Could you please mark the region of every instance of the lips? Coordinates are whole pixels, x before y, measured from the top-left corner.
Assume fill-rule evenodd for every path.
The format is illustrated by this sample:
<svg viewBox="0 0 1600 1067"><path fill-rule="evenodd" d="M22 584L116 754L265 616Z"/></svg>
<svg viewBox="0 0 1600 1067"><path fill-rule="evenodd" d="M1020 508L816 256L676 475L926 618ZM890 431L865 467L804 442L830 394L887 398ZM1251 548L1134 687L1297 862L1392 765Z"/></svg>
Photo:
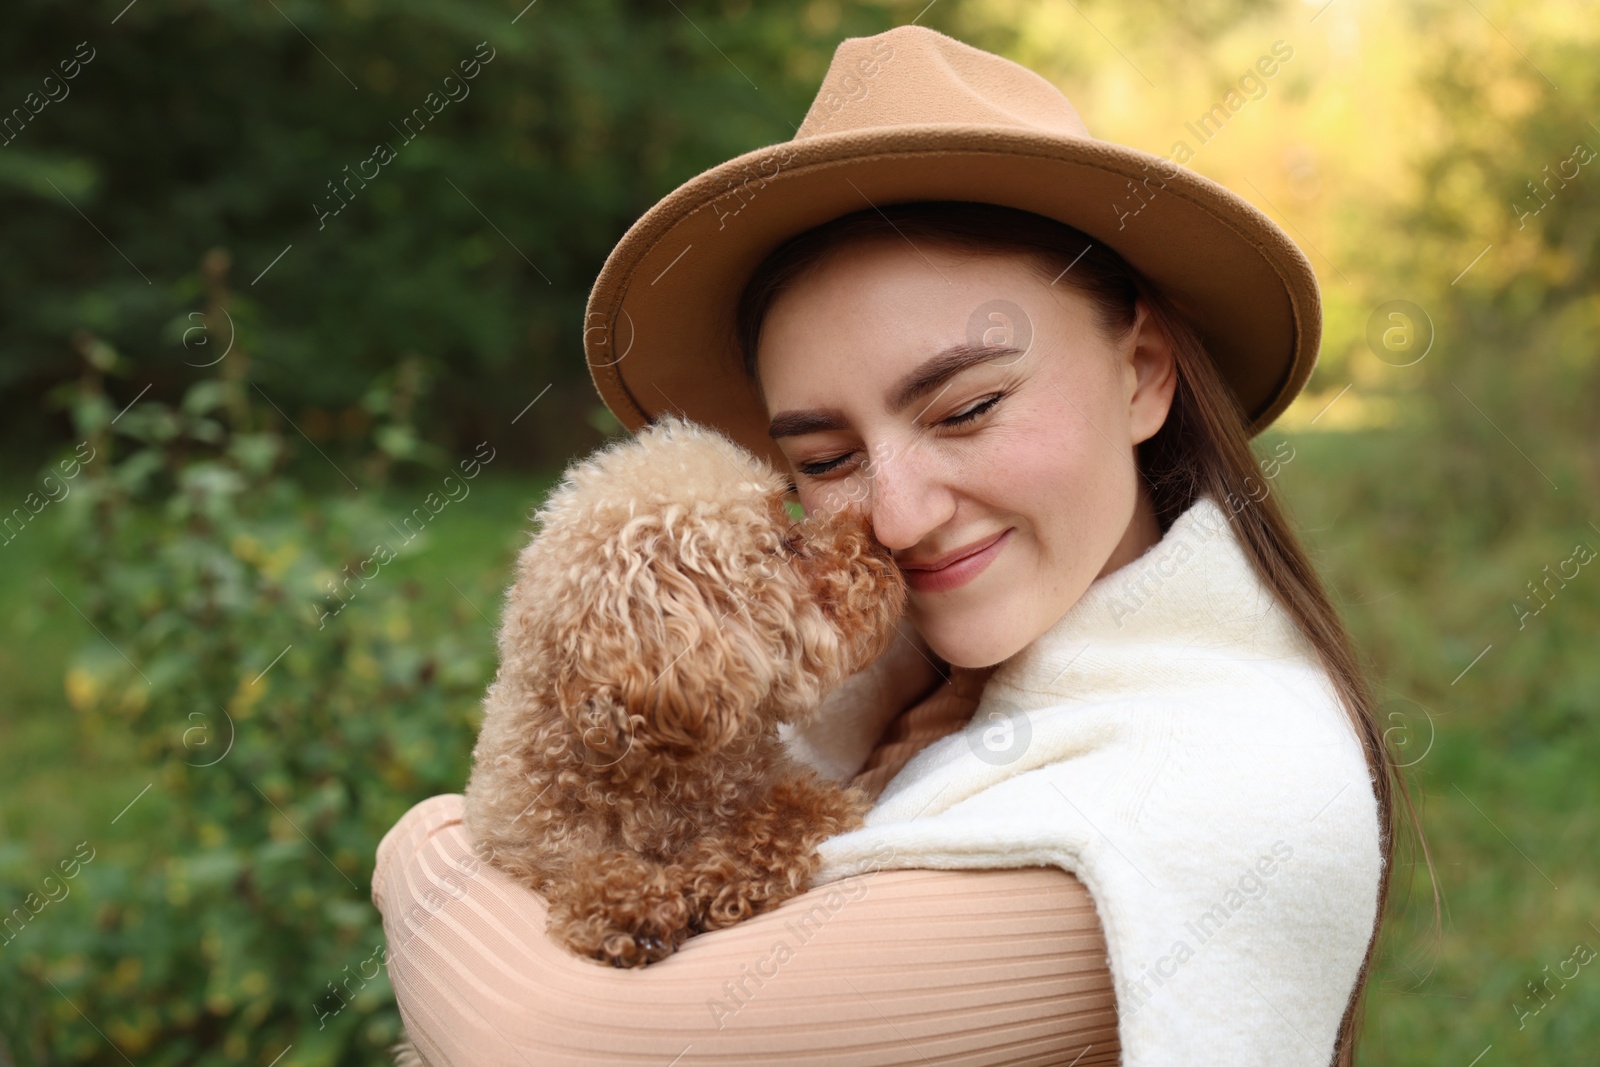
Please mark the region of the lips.
<svg viewBox="0 0 1600 1067"><path fill-rule="evenodd" d="M949 592L966 585L986 570L991 562L1003 552L1015 528L1008 528L996 535L960 549L937 562L943 565L933 568L915 565L901 565L906 583L913 591L930 594Z"/></svg>
<svg viewBox="0 0 1600 1067"><path fill-rule="evenodd" d="M1007 531L1003 530L993 535L968 545L934 561L921 563L900 563L902 571L934 572L945 569L956 562L982 551L1004 536Z"/></svg>

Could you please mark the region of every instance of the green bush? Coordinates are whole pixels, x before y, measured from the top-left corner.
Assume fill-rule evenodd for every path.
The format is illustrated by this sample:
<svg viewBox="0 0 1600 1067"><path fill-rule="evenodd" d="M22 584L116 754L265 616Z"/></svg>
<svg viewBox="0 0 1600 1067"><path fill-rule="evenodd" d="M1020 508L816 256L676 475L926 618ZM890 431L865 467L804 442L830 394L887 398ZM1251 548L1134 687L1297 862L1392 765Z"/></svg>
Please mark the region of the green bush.
<svg viewBox="0 0 1600 1067"><path fill-rule="evenodd" d="M294 434L247 380L249 357L235 350L171 406L146 397L118 415L105 396L104 378L127 367L104 342L81 336L84 373L57 393L82 441L70 494L53 504L79 583L62 591L93 626L67 673L65 690L81 736L103 745L122 739L150 769L150 788L84 831L85 846L46 870L19 845L0 848L0 901L25 903L0 938L0 1025L19 1064L119 1063L106 1040L142 1065L269 1063L291 1044L296 1065L372 1064L401 1029L383 968L383 931L369 891L375 842L418 797L460 790L492 659L457 626L436 621L425 633L414 628L418 588L385 566L412 550L409 537L494 455L492 445L442 471L442 455L417 443L409 397L424 385L419 366L401 366L389 387L368 394L374 446L356 474L363 488L312 499L286 470ZM376 493L396 466L425 471L437 490L417 493L417 511L398 528L385 521Z"/></svg>

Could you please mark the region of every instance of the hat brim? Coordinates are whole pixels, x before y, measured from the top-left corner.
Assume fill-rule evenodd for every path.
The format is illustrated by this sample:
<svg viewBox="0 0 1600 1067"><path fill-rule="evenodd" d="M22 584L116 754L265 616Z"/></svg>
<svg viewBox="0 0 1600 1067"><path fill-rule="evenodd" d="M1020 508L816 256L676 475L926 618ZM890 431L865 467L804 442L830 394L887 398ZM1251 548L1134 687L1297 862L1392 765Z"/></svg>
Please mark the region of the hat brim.
<svg viewBox="0 0 1600 1067"><path fill-rule="evenodd" d="M735 307L744 283L763 258L790 236L863 207L916 200L971 200L1014 207L1061 221L1108 245L1166 294L1194 325L1245 412L1251 436L1269 424L1290 404L1312 372L1320 342L1321 306L1315 274L1302 250L1260 210L1219 184L1149 153L1104 141L977 125L908 125L809 137L745 153L698 175L658 202L630 228L605 262L589 296L583 341L592 379L605 404L631 432L667 410L715 427L785 470L788 461L767 432L767 413L742 368L734 329Z"/></svg>

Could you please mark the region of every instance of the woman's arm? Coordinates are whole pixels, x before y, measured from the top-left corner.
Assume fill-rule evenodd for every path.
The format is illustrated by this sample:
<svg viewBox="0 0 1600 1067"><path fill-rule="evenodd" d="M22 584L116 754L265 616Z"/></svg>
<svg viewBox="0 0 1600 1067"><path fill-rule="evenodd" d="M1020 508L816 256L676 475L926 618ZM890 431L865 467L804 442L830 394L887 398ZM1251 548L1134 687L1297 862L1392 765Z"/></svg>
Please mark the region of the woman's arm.
<svg viewBox="0 0 1600 1067"><path fill-rule="evenodd" d="M738 925L693 936L674 956L641 969L618 970L573 956L547 937L544 899L475 856L461 821L462 797L447 793L418 803L382 840L372 889L388 936L388 971L409 1036L432 1067L469 1067L704 1063L782 1065L1111 1064L1118 1062L1117 1020L1103 934L1091 899L1076 878L1055 867L970 871L888 870L823 885Z"/></svg>

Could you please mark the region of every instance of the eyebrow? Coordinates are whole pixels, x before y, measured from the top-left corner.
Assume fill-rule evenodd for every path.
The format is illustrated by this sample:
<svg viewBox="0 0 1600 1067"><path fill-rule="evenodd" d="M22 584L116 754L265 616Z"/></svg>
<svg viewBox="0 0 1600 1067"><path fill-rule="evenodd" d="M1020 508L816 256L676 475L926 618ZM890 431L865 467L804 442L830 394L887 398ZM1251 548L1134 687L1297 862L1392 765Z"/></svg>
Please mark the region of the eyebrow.
<svg viewBox="0 0 1600 1067"><path fill-rule="evenodd" d="M1012 346L975 344L964 342L945 349L925 361L902 378L887 394L887 409L897 415L916 400L934 390L961 371L980 363L1023 354L1023 350ZM775 440L784 437L842 429L847 425L844 413L838 408L784 411L775 416L769 425L769 436Z"/></svg>

